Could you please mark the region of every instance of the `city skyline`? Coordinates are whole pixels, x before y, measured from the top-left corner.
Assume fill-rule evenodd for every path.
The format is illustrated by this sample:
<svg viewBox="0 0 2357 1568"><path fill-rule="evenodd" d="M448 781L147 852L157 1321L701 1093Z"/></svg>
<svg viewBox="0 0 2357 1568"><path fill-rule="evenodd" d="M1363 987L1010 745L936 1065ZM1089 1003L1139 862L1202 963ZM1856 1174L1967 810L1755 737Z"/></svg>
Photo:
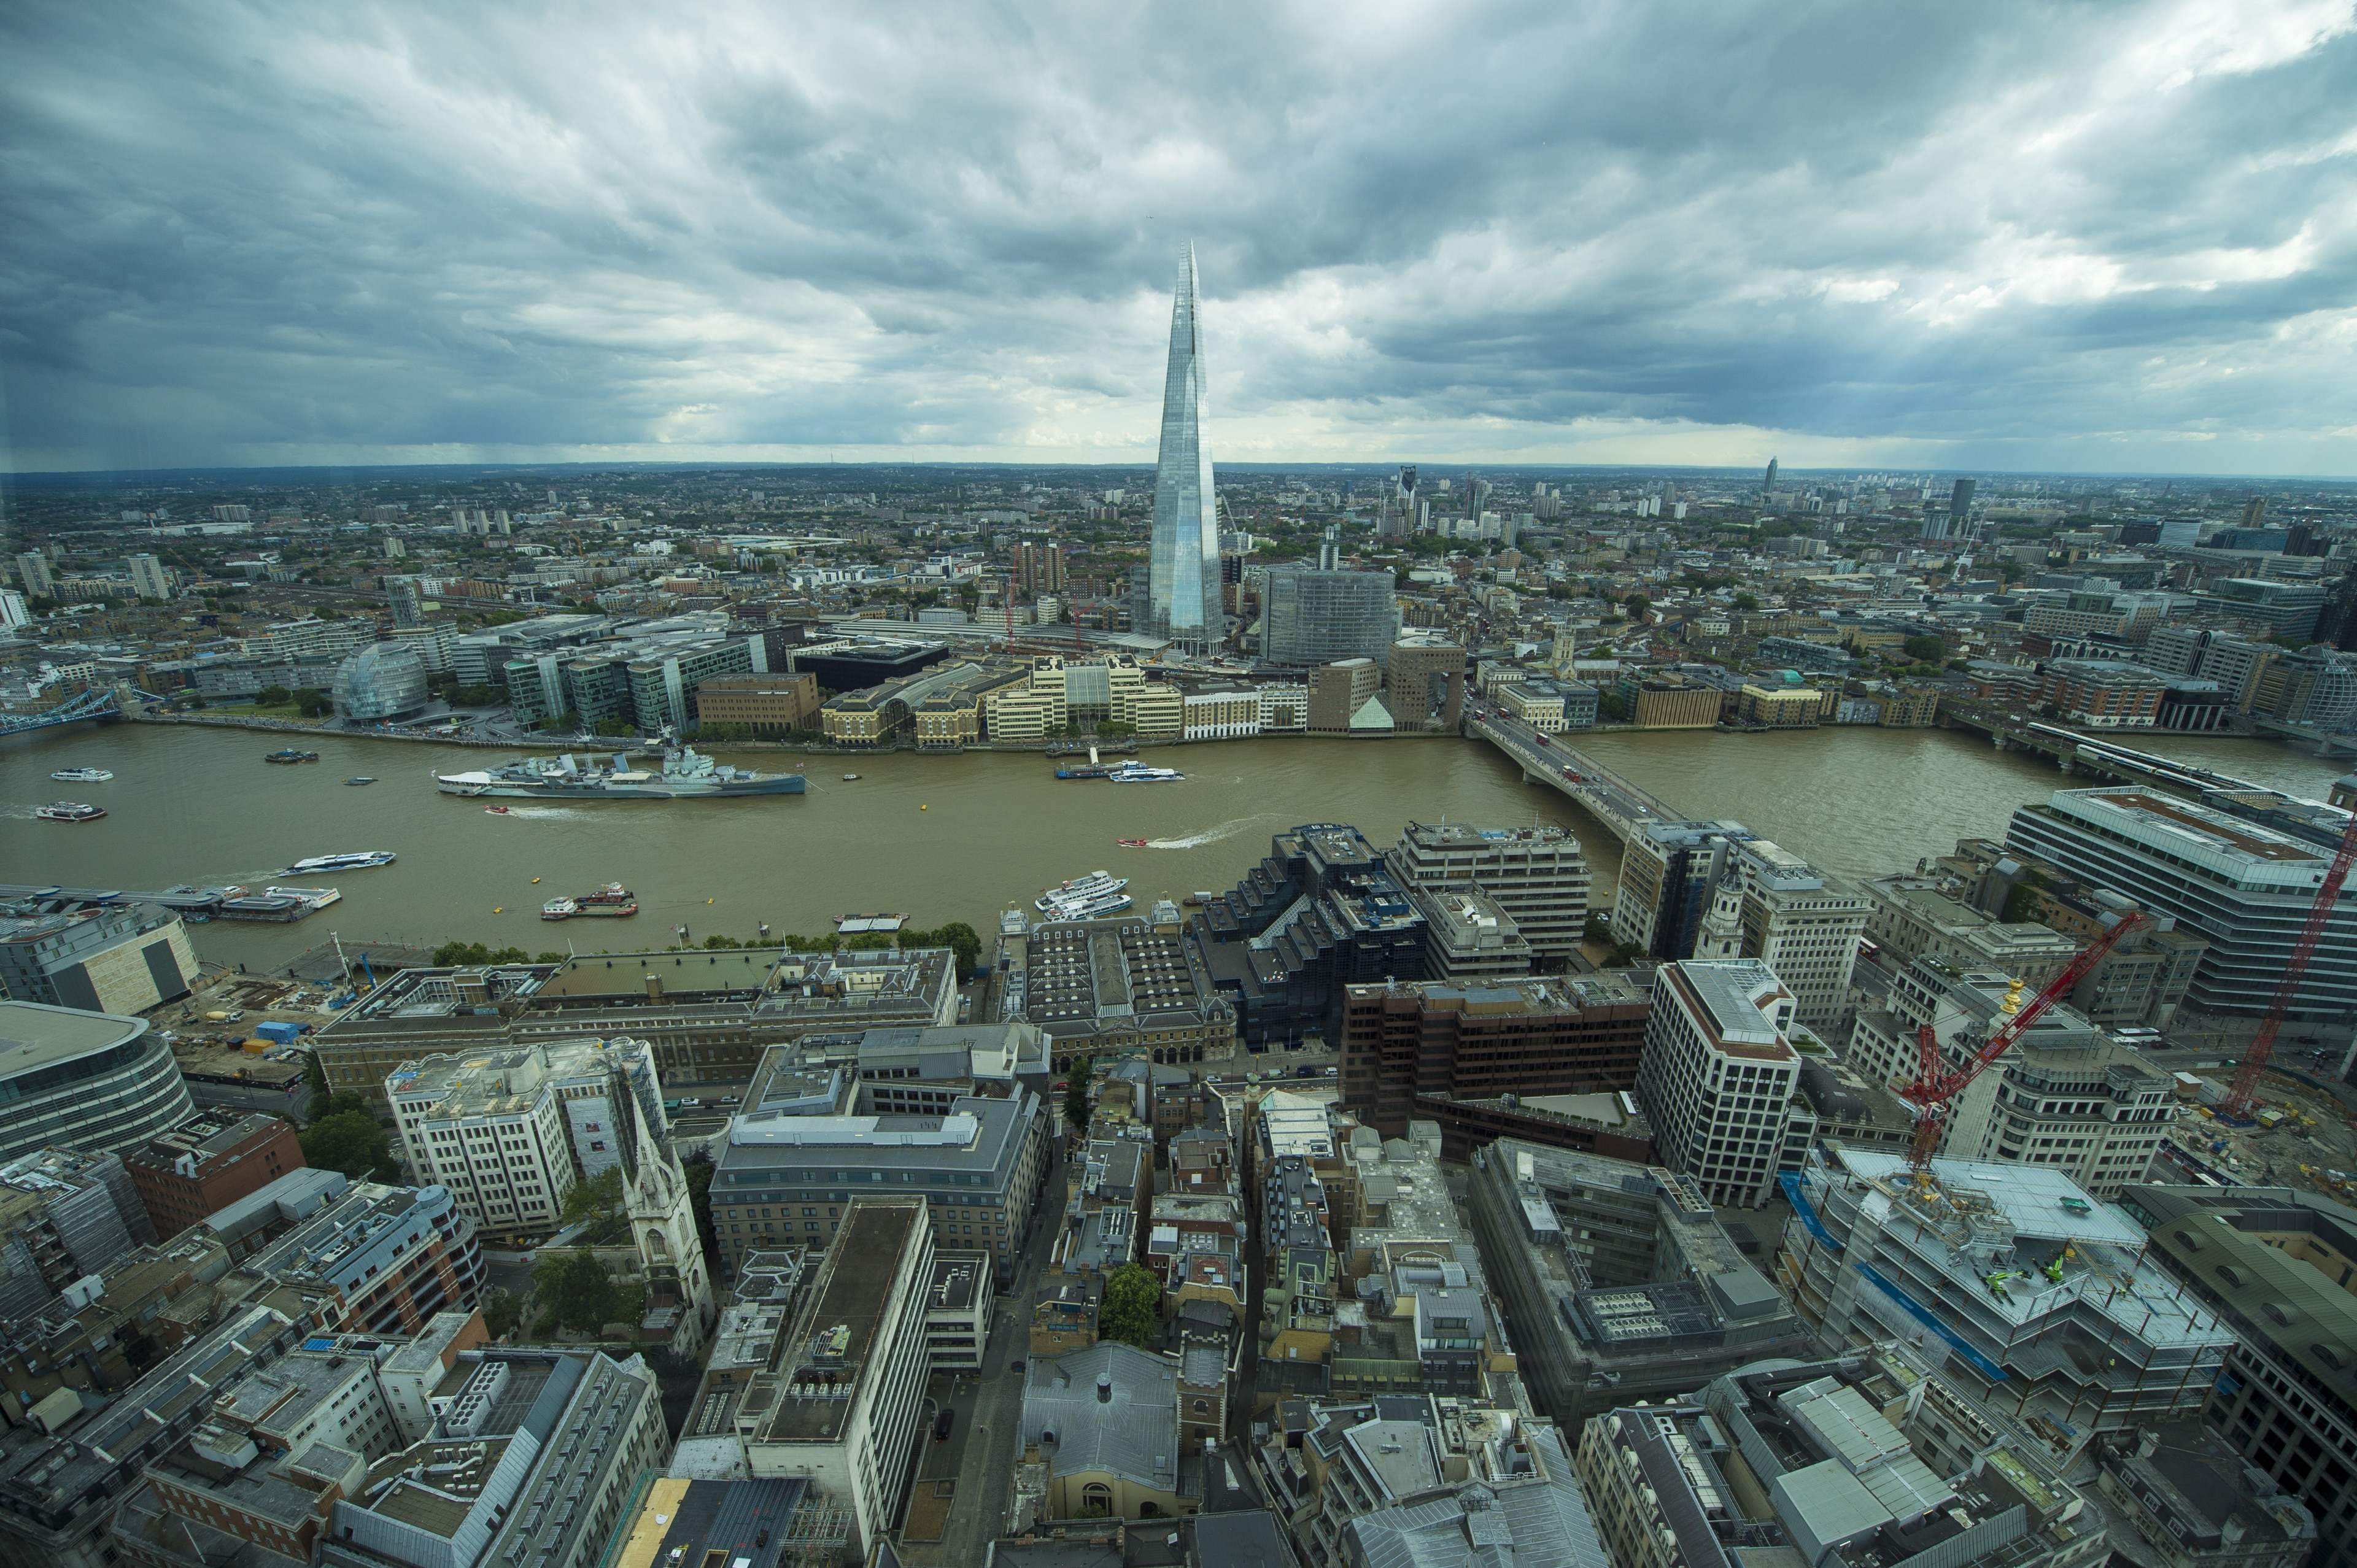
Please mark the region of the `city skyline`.
<svg viewBox="0 0 2357 1568"><path fill-rule="evenodd" d="M2327 477L2357 474L2357 416L2339 373L2352 326L2346 116L2357 57L2349 6L2287 3L2221 12L2174 3L2118 11L1810 12L1734 31L1648 11L1591 16L1508 5L1398 14L1342 41L1308 12L1236 17L1171 50L1156 18L1080 27L1043 9L941 20L911 40L858 18L591 12L554 49L520 17L266 16L231 4L182 5L125 48L70 12L10 19L13 227L0 247L0 466L16 472L433 461L1151 460L1156 425L1152 367L1172 243L1193 233L1216 285L1205 350L1222 369L1210 442L1238 461L1753 466Z"/></svg>

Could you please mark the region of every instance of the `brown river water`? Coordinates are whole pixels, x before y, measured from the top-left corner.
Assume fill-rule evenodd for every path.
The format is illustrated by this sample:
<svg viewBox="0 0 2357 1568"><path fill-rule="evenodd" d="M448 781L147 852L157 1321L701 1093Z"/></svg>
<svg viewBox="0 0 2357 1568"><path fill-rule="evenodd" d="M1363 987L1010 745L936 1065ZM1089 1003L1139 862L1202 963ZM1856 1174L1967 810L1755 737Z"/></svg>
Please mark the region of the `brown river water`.
<svg viewBox="0 0 2357 1568"><path fill-rule="evenodd" d="M920 927L963 918L988 938L999 912L1055 882L1103 867L1128 877L1140 902L1232 885L1281 828L1318 820L1352 823L1386 846L1407 821L1448 818L1500 826L1550 820L1583 839L1603 896L1618 877L1618 843L1555 790L1523 783L1519 769L1487 744L1447 738L1361 742L1296 737L1152 748L1146 759L1185 771L1182 782L1133 785L1057 781L1050 760L1036 755L814 757L767 747L720 750L724 761L808 772L808 794L720 800L568 803L511 800L507 817L435 790L429 773L482 767L507 753L321 736L319 764L281 768L261 758L285 740L256 731L122 724L70 728L0 743L0 882L153 890L178 883L296 881L340 887L341 902L294 925L207 922L190 932L205 960L267 968L338 932L348 946L457 938L531 950L660 949L685 924L694 942L716 932L750 940L760 927L816 936L844 913L903 912ZM1951 849L1959 836L2001 836L2012 810L2070 784L2052 765L1947 731L1846 727L1763 735L1631 731L1565 738L1690 816L1732 817L1838 874L1878 875ZM2127 742L2317 799L2347 768L2271 742L2164 736ZM643 912L632 920L542 922L541 903L616 880L636 891ZM398 853L396 865L323 877L287 878L281 869L300 857L380 848ZM60 798L102 804L105 819L80 825L34 821L33 806ZM48 775L75 765L112 769L112 782L71 786Z"/></svg>

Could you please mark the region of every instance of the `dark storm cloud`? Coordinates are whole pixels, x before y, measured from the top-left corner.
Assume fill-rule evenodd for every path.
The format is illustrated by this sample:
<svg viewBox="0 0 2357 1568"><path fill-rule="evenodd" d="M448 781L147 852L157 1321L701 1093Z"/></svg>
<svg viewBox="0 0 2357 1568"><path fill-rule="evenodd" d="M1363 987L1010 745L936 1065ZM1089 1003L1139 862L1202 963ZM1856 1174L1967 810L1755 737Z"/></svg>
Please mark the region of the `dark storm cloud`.
<svg viewBox="0 0 2357 1568"><path fill-rule="evenodd" d="M0 25L0 370L15 467L573 454L1135 456L1150 450L1174 249L1190 234L1203 253L1217 446L1231 456L1750 459L1764 441L1795 460L2356 472L2357 41L2349 4L1932 7L1819 5L839 8L184 5L141 10L16 7Z"/></svg>

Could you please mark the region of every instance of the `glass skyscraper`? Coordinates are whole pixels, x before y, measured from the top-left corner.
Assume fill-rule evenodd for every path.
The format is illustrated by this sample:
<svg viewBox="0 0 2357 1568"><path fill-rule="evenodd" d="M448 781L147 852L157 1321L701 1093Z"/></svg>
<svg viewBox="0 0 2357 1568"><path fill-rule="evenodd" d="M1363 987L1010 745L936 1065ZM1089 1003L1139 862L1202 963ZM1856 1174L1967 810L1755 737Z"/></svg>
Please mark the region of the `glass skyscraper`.
<svg viewBox="0 0 2357 1568"><path fill-rule="evenodd" d="M1199 647L1219 642L1223 635L1216 499L1212 467L1202 430L1205 399L1195 254L1190 242L1186 248L1175 295L1156 484L1146 621L1138 629Z"/></svg>

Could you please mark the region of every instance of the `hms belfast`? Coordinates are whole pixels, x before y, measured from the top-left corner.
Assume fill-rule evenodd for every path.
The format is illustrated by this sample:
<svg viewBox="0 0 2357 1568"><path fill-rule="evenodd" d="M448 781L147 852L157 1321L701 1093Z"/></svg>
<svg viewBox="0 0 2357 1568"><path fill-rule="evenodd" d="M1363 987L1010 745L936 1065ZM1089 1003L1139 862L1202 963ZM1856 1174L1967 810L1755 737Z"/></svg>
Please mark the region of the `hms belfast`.
<svg viewBox="0 0 2357 1568"><path fill-rule="evenodd" d="M687 746L665 751L660 771L632 768L626 755L614 753L608 767L567 753L554 758L530 758L494 768L434 775L438 790L459 796L578 800L693 799L804 793L805 777L798 773L765 773L720 764Z"/></svg>

